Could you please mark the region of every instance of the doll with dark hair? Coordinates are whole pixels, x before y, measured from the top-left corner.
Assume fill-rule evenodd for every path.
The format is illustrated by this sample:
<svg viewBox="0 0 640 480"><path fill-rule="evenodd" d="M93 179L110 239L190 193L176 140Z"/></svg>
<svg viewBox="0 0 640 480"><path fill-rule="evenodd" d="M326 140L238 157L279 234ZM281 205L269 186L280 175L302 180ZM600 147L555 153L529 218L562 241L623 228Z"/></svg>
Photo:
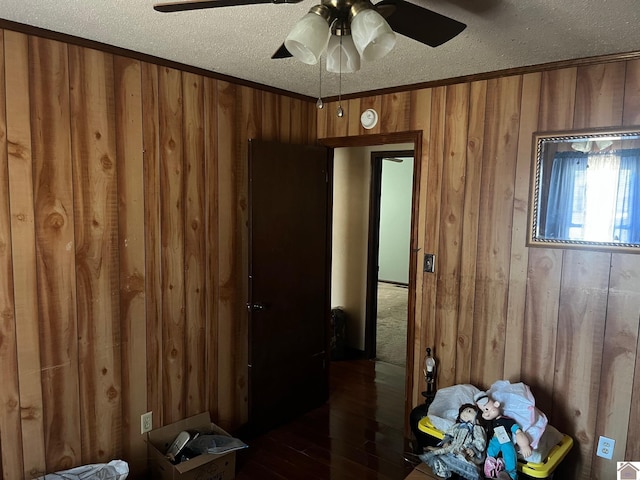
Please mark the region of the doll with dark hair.
<svg viewBox="0 0 640 480"><path fill-rule="evenodd" d="M426 453L419 455L420 459L429 466L438 477L448 478L455 474L467 480L478 480L482 478L481 466L483 462L486 445L486 435L484 427L480 424L479 411L474 404L463 404L460 408L456 422L446 432L438 446Z"/></svg>
<svg viewBox="0 0 640 480"><path fill-rule="evenodd" d="M517 459L516 444L520 449L522 456L527 457L533 453L528 436L522 430L515 420L502 415L500 402L494 400L485 393L481 392L474 396L475 403L482 413L482 418L487 422L489 442L487 450L487 456L484 468L485 475L490 478L517 480Z"/></svg>

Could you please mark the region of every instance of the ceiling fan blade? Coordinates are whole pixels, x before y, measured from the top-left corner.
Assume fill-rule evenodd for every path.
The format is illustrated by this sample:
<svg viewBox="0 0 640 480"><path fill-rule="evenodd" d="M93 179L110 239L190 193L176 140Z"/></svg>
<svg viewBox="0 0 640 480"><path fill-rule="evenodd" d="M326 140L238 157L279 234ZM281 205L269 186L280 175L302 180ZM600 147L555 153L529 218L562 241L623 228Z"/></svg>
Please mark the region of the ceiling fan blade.
<svg viewBox="0 0 640 480"><path fill-rule="evenodd" d="M282 44L276 52L272 55L271 59L276 59L289 58L293 56L286 48L284 44Z"/></svg>
<svg viewBox="0 0 640 480"><path fill-rule="evenodd" d="M222 7L245 5L273 3L298 3L303 0L184 0L182 1L168 2L158 3L153 6L154 10L165 13L168 12L175 12Z"/></svg>
<svg viewBox="0 0 640 480"><path fill-rule="evenodd" d="M383 0L374 6L386 19L390 26L395 32L432 47L436 47L454 38L466 28L466 24L460 22L451 18L403 0Z"/></svg>

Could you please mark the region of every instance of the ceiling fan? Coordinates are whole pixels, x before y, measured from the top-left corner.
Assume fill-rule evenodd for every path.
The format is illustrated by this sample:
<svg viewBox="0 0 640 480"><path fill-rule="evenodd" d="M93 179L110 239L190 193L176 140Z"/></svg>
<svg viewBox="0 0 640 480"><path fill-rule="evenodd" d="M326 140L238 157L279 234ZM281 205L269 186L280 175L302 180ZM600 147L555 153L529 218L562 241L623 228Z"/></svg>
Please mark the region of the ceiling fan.
<svg viewBox="0 0 640 480"><path fill-rule="evenodd" d="M327 70L337 72L346 72L359 70L360 56L368 61L383 57L395 44L395 32L432 47L436 47L452 39L466 28L466 24L404 0L382 0L374 5L368 0L321 0L320 4L314 6L294 27L282 46L272 55L273 59L287 58L293 56L308 64L317 64L322 53L327 53ZM303 0L182 0L155 4L153 8L159 12L174 12L234 6L271 3L298 3ZM339 61L337 55L338 50L340 55Z"/></svg>

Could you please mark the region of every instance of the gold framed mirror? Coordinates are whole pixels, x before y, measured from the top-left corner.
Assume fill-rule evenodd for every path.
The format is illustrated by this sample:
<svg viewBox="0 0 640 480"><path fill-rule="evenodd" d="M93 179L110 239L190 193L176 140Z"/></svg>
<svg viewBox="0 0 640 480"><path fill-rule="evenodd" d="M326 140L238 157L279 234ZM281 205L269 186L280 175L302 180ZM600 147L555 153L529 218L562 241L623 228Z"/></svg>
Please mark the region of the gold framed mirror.
<svg viewBox="0 0 640 480"><path fill-rule="evenodd" d="M528 246L593 249L640 253L640 126L634 127L602 128L578 131L536 132L533 136L533 155L529 205Z"/></svg>

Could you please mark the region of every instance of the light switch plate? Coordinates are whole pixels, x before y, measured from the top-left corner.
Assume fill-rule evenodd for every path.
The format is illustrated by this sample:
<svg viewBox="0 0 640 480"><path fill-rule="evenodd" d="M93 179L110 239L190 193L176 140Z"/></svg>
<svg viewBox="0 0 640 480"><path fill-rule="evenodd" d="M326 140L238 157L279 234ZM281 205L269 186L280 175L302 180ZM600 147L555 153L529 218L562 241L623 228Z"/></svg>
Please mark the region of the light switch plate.
<svg viewBox="0 0 640 480"><path fill-rule="evenodd" d="M434 273L435 271L435 255L433 254L425 254L424 258L423 271L426 273Z"/></svg>

